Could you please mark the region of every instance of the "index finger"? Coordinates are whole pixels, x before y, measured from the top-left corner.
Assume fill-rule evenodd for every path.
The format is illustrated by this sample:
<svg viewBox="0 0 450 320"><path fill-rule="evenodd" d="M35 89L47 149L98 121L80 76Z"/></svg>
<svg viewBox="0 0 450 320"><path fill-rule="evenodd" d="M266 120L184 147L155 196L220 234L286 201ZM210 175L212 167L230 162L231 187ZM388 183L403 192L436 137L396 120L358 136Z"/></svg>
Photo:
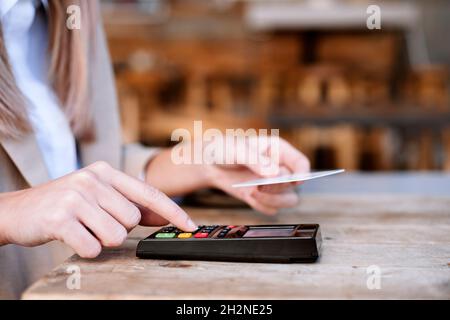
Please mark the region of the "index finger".
<svg viewBox="0 0 450 320"><path fill-rule="evenodd" d="M304 155L298 150L290 144L284 140L280 139L280 164L285 166L290 169L292 173L305 172L310 172L310 165L309 161L305 155Z"/></svg>
<svg viewBox="0 0 450 320"><path fill-rule="evenodd" d="M105 182L109 184L129 200L156 213L169 221L177 227L185 231L193 231L197 229L197 225L193 222L187 213L161 191L148 184L129 176L124 173L113 168L107 163L99 162L87 167L95 173Z"/></svg>

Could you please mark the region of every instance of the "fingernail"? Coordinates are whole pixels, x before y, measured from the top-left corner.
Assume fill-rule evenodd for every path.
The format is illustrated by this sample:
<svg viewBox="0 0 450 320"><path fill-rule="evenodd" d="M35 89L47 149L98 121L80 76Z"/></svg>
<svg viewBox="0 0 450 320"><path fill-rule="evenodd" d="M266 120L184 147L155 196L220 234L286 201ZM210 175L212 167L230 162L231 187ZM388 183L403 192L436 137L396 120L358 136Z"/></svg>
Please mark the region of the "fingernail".
<svg viewBox="0 0 450 320"><path fill-rule="evenodd" d="M189 228L189 229L193 230L197 229L197 226L190 218L187 222L187 224Z"/></svg>

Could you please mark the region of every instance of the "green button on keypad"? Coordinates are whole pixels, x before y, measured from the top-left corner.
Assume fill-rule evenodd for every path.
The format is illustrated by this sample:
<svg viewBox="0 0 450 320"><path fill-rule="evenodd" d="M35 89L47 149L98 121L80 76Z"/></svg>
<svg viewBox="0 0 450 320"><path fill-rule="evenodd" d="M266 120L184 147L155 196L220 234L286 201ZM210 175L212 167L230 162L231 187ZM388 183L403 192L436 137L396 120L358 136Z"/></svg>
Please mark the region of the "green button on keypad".
<svg viewBox="0 0 450 320"><path fill-rule="evenodd" d="M160 233L156 234L155 238L174 238L176 234L177 233Z"/></svg>

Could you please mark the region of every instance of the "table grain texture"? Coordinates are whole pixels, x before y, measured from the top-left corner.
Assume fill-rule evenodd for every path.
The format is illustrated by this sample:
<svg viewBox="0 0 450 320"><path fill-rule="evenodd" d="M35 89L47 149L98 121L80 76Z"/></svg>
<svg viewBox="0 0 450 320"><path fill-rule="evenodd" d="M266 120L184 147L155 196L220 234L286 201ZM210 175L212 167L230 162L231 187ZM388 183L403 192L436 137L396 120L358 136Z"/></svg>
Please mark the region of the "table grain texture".
<svg viewBox="0 0 450 320"><path fill-rule="evenodd" d="M397 195L328 195L305 195L297 208L284 211L274 217L267 217L250 210L240 209L209 209L185 208L198 224L235 224L308 223L319 223L322 229L323 243L321 257L316 263L300 264L273 264L194 261L142 260L135 257L135 249L138 241L156 229L137 227L129 236L125 244L121 248L104 250L100 256L92 260L82 259L74 255L26 290L21 298L28 299L317 299L437 299L450 299L450 197L429 197ZM67 268L73 265L79 266L81 273L81 289L69 290L66 285L69 275ZM380 289L368 289L367 282L370 276L367 271L368 266L377 266L381 272Z"/></svg>

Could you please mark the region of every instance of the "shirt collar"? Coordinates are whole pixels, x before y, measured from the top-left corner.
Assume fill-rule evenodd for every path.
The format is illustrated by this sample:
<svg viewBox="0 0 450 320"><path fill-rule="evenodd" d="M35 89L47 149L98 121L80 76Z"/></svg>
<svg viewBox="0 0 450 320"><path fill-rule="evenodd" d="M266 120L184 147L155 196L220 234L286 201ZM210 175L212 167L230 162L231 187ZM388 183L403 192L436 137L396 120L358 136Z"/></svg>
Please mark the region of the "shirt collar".
<svg viewBox="0 0 450 320"><path fill-rule="evenodd" d="M9 11L11 9L16 5L19 0L0 0L0 19L4 17ZM42 2L46 10L48 9L48 0L40 0L41 4ZM39 0L32 0L35 2L39 2Z"/></svg>
<svg viewBox="0 0 450 320"><path fill-rule="evenodd" d="M3 18L8 12L18 1L19 0L1 0L0 3L0 18Z"/></svg>

